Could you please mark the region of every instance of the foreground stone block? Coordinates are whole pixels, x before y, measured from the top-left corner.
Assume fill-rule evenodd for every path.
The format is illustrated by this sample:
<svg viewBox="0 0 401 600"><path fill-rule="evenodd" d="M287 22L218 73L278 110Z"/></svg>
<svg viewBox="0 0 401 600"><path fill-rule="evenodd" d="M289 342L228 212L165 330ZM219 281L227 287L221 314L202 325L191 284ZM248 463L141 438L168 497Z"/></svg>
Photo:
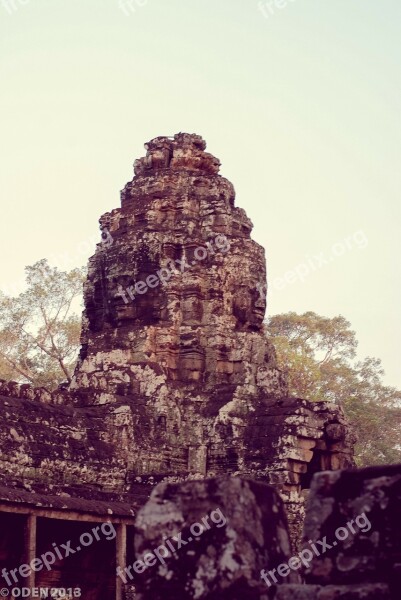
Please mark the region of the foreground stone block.
<svg viewBox="0 0 401 600"><path fill-rule="evenodd" d="M313 542L321 552L320 556L315 555L306 573L307 583L324 584L339 584L382 583L388 585L391 598L400 598L401 580L401 464L338 472L325 472L315 475L312 484L305 523L303 541L304 547L313 549ZM327 542L328 546L323 548L318 540ZM332 597L323 595L324 600Z"/></svg>
<svg viewBox="0 0 401 600"><path fill-rule="evenodd" d="M260 578L260 569L271 568L289 560L290 554L290 544L282 501L274 490L268 485L238 478L218 478L204 481L190 481L180 484L161 484L155 488L149 501L138 514L136 525L135 549L137 559L142 558L142 563L151 565L138 574L132 569L138 600L199 599L256 600L272 598L273 588L269 590ZM174 553L162 550L170 547L169 542L178 550ZM300 581L295 571L287 581ZM177 549L177 540L187 542ZM142 570L141 564L136 564L136 572Z"/></svg>

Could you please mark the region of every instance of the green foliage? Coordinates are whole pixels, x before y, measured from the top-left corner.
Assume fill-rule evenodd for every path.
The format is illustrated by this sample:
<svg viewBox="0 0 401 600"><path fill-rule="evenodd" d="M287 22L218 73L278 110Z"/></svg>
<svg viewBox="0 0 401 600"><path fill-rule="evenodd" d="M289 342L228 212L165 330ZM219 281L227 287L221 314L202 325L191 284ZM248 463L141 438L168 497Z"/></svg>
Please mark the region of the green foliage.
<svg viewBox="0 0 401 600"><path fill-rule="evenodd" d="M79 347L81 319L76 313L81 299L84 269L75 269L68 273L49 266L46 260L42 260L33 265L26 267L26 275L27 289L16 298L0 295L0 376L6 378L52 389L64 381L70 382Z"/></svg>
<svg viewBox="0 0 401 600"><path fill-rule="evenodd" d="M357 346L355 334L350 328L350 324L342 315L330 319L310 312L300 315L292 312L273 316L268 322L267 331L276 348L279 365L289 378L290 394L316 401L330 401L341 405L354 428L359 438L356 449L356 459L359 466L401 462L401 391L383 384L383 370L379 359L367 358L361 362L355 362L355 350Z"/></svg>

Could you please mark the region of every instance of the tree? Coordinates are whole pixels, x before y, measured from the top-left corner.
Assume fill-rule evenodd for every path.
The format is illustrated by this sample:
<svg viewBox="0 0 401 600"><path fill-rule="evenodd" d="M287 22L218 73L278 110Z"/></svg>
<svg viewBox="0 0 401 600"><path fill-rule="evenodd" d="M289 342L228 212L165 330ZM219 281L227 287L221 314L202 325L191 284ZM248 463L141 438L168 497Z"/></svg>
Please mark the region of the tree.
<svg viewBox="0 0 401 600"><path fill-rule="evenodd" d="M301 315L292 312L271 317L267 325L267 332L276 347L279 366L288 375L290 394L316 401L321 400L334 402L341 405L354 428L359 438L356 448L356 459L359 466L401 462L400 434L401 430L401 392L395 388L384 385L382 378L384 373L379 359L369 358L359 362L355 362L355 352L357 345L355 334L350 328L350 323L342 316L330 318L320 316L313 312L308 312Z"/></svg>
<svg viewBox="0 0 401 600"><path fill-rule="evenodd" d="M81 320L77 313L82 295L84 269L75 269L68 273L50 267L45 259L25 268L26 274L27 289L16 298L0 295L0 373L8 378L45 387L50 390L56 388L63 380L70 383L79 347Z"/></svg>

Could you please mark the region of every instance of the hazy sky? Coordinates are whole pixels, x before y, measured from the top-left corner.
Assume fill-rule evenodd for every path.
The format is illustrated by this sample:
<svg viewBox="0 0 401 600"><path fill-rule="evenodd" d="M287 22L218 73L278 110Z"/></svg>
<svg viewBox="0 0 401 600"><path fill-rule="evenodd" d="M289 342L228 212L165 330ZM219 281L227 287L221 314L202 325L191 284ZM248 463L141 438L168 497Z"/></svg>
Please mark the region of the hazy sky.
<svg viewBox="0 0 401 600"><path fill-rule="evenodd" d="M312 310L327 316L344 314L358 334L360 354L382 358L388 383L401 386L399 366L400 318L400 175L401 0L278 0L274 2L246 0L130 0L30 0L0 0L1 141L3 146L0 182L2 203L0 288L11 291L23 277L23 267L45 257L64 269L84 264L94 249L99 215L119 205L119 190L132 178L132 161L144 154L143 143L157 135L171 135L180 131L200 133L208 142L208 150L222 159L222 172L237 188L237 205L243 207L255 225L253 237L266 248L269 282L268 313Z"/></svg>

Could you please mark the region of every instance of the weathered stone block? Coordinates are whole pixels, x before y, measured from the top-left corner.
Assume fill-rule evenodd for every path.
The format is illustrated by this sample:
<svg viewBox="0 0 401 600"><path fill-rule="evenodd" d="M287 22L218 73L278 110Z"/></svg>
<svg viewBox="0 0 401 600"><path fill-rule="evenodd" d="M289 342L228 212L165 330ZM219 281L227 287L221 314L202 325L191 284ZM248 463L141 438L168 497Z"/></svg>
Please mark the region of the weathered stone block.
<svg viewBox="0 0 401 600"><path fill-rule="evenodd" d="M180 536L187 544L165 557L134 577L139 600L197 599L254 600L267 599L272 593L261 580L260 571L267 567L287 562L290 557L290 544L282 501L274 490L268 485L238 478L219 478L210 480L186 482L181 484L161 484L155 488L148 503L138 513L136 524L135 549L137 558L148 556L159 549L159 554L167 554L161 548L168 548L168 541ZM204 531L197 537L191 528L195 522L202 525ZM298 573L292 572L288 581L298 581Z"/></svg>
<svg viewBox="0 0 401 600"><path fill-rule="evenodd" d="M311 548L311 543L315 543L321 552L320 556L315 555L306 573L306 579L309 583L326 584L351 584L381 582L388 584L392 598L399 598L401 586L401 465L393 465L337 472L325 472L315 475L312 483L307 510L303 538L304 548ZM323 547L319 541L326 540L328 547Z"/></svg>

